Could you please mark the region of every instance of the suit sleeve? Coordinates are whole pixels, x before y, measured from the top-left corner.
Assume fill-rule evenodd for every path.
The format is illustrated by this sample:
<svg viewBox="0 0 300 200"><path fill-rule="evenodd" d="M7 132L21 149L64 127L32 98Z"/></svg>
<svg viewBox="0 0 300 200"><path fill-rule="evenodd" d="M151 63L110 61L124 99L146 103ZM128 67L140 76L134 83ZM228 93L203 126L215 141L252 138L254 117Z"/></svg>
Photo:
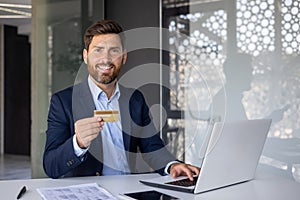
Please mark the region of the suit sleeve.
<svg viewBox="0 0 300 200"><path fill-rule="evenodd" d="M72 113L71 103L65 103L62 97L58 94L54 94L51 99L48 117L48 127L46 133L46 141L44 154L43 159L43 166L46 173L49 177L54 178L58 178L63 176L70 172L81 163L81 159L75 155L73 148L72 137L74 134L74 125Z"/></svg>

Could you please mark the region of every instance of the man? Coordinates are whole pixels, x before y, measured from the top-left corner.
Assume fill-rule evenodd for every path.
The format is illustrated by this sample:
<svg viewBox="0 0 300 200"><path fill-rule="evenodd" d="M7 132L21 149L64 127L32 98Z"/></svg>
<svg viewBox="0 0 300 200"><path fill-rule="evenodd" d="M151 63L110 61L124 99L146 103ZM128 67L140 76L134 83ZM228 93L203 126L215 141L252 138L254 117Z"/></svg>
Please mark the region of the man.
<svg viewBox="0 0 300 200"><path fill-rule="evenodd" d="M200 168L177 161L165 148L163 143L155 129L150 119L148 107L143 96L139 91L123 87L117 83L117 78L123 65L125 64L127 57L127 53L123 45L123 38L122 29L119 24L114 21L107 20L97 22L88 28L84 36L85 48L83 52L84 61L87 65L89 77L81 83L63 90L53 95L51 99L48 117L48 128L46 132L46 142L43 163L45 172L49 177L56 178L70 176L81 176L104 175L126 174L136 172L136 155L139 150L142 154L144 159L149 165L154 170L162 175L169 173L174 177L181 175L186 175L192 180L194 174L198 175ZM102 118L94 116L94 110L119 110L119 119L115 122L104 122Z"/></svg>

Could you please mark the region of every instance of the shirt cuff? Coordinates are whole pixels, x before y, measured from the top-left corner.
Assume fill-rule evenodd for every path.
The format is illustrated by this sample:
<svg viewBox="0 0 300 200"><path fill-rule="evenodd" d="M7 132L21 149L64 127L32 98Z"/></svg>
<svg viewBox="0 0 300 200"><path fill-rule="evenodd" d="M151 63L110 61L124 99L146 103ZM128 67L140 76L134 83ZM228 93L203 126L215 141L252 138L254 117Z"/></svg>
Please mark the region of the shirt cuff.
<svg viewBox="0 0 300 200"><path fill-rule="evenodd" d="M88 148L84 149L80 148L77 142L76 138L76 134L74 134L73 138L73 142L74 152L77 157L82 157L88 150Z"/></svg>
<svg viewBox="0 0 300 200"><path fill-rule="evenodd" d="M169 175L170 174L169 171L170 166L175 163L181 163L177 161L172 161L170 162L166 165L166 166L164 171L166 175Z"/></svg>

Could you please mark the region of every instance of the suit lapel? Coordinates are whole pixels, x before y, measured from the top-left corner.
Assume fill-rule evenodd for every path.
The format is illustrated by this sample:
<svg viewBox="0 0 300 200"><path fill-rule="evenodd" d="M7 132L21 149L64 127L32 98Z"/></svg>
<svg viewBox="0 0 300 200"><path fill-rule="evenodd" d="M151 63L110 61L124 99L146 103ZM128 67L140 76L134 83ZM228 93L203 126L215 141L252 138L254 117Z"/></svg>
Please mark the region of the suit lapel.
<svg viewBox="0 0 300 200"><path fill-rule="evenodd" d="M122 128L124 143L125 149L126 151L130 151L130 139L132 124L131 124L132 122L130 112L130 99L132 94L131 94L130 90L125 89L124 87L120 86L120 90L121 94L119 100L119 105L121 117Z"/></svg>
<svg viewBox="0 0 300 200"><path fill-rule="evenodd" d="M89 88L87 80L83 82L74 86L73 90L72 101L72 107L74 122L75 122L80 119L84 118L91 117L93 116L93 112L95 108L94 102L92 98L92 95Z"/></svg>
<svg viewBox="0 0 300 200"><path fill-rule="evenodd" d="M135 167L135 159L133 155L131 144L131 136L132 122L130 113L131 109L130 103L130 99L132 95L132 91L125 88L120 85L119 86L121 95L120 96L119 101L119 105L121 117L122 129L124 145L125 151L130 169L131 169L131 172Z"/></svg>

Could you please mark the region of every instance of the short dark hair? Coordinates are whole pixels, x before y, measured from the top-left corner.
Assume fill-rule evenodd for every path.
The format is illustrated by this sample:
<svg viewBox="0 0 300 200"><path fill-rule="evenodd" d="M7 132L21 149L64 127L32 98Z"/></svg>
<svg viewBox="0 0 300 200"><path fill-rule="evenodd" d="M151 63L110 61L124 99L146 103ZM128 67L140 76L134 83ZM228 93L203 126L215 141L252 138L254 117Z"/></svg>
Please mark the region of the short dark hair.
<svg viewBox="0 0 300 200"><path fill-rule="evenodd" d="M122 27L115 21L113 20L100 20L102 21L98 21L90 26L91 27L88 27L84 35L84 41L85 49L88 50L90 44L94 36L104 34L117 34L120 36L122 47L124 47L124 36Z"/></svg>

